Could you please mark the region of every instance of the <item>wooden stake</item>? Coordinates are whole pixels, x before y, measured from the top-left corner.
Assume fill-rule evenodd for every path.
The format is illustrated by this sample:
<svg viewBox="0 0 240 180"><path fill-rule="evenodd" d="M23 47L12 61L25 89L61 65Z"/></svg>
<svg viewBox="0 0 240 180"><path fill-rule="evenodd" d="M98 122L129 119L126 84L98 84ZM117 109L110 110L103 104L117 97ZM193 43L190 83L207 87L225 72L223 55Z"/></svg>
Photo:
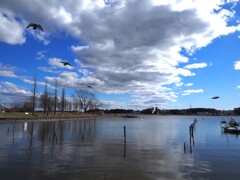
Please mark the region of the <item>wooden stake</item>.
<svg viewBox="0 0 240 180"><path fill-rule="evenodd" d="M126 145L126 126L124 126L124 142Z"/></svg>

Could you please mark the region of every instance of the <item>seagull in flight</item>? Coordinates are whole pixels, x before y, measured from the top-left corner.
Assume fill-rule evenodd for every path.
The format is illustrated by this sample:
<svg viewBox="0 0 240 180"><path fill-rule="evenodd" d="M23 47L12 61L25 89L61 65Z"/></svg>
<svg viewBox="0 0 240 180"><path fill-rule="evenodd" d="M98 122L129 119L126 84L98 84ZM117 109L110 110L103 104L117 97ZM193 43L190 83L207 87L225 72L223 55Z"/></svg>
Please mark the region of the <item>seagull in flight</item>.
<svg viewBox="0 0 240 180"><path fill-rule="evenodd" d="M216 96L212 97L212 99L218 99L219 97L220 96Z"/></svg>
<svg viewBox="0 0 240 180"><path fill-rule="evenodd" d="M44 31L41 25L39 24L34 23L30 23L26 28L32 27L35 31L38 27L41 31Z"/></svg>
<svg viewBox="0 0 240 180"><path fill-rule="evenodd" d="M92 86L89 85L86 87L90 88L94 88Z"/></svg>
<svg viewBox="0 0 240 180"><path fill-rule="evenodd" d="M73 66L69 63L65 61L60 62L65 66L67 66L67 65L72 67Z"/></svg>

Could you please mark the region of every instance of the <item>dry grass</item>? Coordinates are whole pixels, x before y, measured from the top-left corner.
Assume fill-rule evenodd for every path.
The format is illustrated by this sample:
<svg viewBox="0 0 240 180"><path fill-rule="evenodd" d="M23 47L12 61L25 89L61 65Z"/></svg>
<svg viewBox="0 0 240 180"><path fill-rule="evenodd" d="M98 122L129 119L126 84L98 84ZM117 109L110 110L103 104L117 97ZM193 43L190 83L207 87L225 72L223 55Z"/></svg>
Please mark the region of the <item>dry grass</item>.
<svg viewBox="0 0 240 180"><path fill-rule="evenodd" d="M38 120L58 120L65 119L80 119L97 118L101 116L93 114L88 114L72 112L57 113L56 115L52 114L44 115L44 113L40 112L36 112L34 117L31 113L26 114L25 112L1 112L0 115L0 120L3 121L15 121Z"/></svg>

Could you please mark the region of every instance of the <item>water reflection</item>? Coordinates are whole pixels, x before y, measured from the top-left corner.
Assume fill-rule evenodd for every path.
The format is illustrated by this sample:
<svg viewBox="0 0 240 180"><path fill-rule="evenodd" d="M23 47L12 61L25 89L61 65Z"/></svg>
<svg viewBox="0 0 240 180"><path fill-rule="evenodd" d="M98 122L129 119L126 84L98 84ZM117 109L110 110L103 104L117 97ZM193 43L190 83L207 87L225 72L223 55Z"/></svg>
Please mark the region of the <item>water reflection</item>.
<svg viewBox="0 0 240 180"><path fill-rule="evenodd" d="M240 155L233 155L233 157L223 158L229 152L237 152L240 145L235 136L223 135L217 124L218 120L208 121L207 117L197 123L193 133L189 137L189 124L193 122L193 117L169 116L164 117L160 116L145 116L138 119L110 119L43 122L5 123L0 124L0 176L4 179L60 179L118 179L145 179L212 179L216 178L221 179L217 172L224 172L233 174L232 179L237 176L237 171L235 167L226 171L218 164L227 163L230 158L231 164L239 165L237 160L232 158ZM124 125L126 128L126 135L124 132ZM184 142L186 148L184 151Z"/></svg>

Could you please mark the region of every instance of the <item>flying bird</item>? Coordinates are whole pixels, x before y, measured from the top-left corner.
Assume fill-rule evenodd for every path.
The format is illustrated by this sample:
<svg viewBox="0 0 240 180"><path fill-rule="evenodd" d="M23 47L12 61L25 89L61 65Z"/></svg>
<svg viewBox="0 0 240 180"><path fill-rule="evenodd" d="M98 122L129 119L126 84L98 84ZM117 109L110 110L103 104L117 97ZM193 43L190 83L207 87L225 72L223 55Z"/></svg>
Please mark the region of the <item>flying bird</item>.
<svg viewBox="0 0 240 180"><path fill-rule="evenodd" d="M60 62L65 66L69 65L67 66L73 66L71 64L65 61Z"/></svg>
<svg viewBox="0 0 240 180"><path fill-rule="evenodd" d="M26 28L32 27L35 31L38 27L41 31L44 31L41 25L39 24L34 23L30 23Z"/></svg>
<svg viewBox="0 0 240 180"><path fill-rule="evenodd" d="M86 87L91 88L93 87L89 85Z"/></svg>
<svg viewBox="0 0 240 180"><path fill-rule="evenodd" d="M217 99L221 97L218 96L213 96L212 99Z"/></svg>

